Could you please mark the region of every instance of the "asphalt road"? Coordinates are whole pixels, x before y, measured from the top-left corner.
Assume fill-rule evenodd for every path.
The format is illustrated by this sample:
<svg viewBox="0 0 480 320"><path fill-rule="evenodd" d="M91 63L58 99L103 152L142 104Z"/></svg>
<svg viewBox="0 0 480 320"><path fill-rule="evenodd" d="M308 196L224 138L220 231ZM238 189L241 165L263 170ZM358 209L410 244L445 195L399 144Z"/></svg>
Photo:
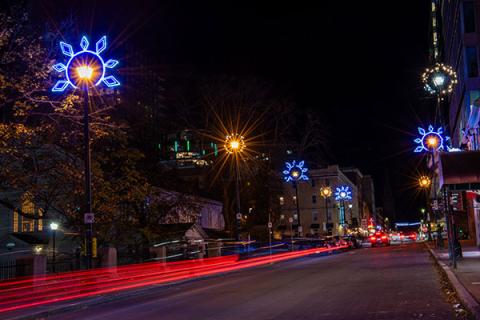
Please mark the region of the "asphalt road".
<svg viewBox="0 0 480 320"><path fill-rule="evenodd" d="M270 266L261 267L171 286L156 288L145 294L130 298L97 305L73 312L55 315L54 319L96 319L100 320L143 319L181 320L204 319L232 320L273 319L436 319L454 319L453 309L446 301L440 287L439 279L432 262L421 244L409 244L397 246L361 249L331 256L312 256Z"/></svg>

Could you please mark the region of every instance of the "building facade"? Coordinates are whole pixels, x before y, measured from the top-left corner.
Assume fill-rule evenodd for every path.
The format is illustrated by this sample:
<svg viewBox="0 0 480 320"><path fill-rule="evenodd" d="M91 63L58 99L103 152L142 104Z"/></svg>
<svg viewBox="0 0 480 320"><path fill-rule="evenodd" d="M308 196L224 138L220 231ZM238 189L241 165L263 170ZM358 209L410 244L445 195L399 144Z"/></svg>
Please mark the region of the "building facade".
<svg viewBox="0 0 480 320"><path fill-rule="evenodd" d="M439 49L437 59L452 67L457 72L458 82L452 93L442 103L440 109L444 124L451 138L450 152L443 152L435 154L434 168L437 179L434 189L438 192L432 196L439 198L434 202L433 209L446 211L451 218L447 221L453 229L456 237L476 240L477 245L480 245L480 210L477 203L480 198L480 178L478 174L480 167L479 121L480 117L480 76L479 61L480 39L480 0L466 0L456 1L432 0L432 23L434 40L437 40ZM445 207L446 200L440 198L447 194L449 206ZM435 30L438 34L438 39L436 39Z"/></svg>
<svg viewBox="0 0 480 320"><path fill-rule="evenodd" d="M374 202L373 189L373 182L369 176L363 176L359 170L354 168L349 168L344 171L337 165L332 165L321 169L314 169L309 171L309 181L297 182L298 192L298 199L297 199L295 187L292 183L284 182L284 193L279 199L281 207L281 213L277 228L285 235L303 236L343 235L348 229L362 228L362 221L366 224L369 218L366 214L373 216L374 205L366 205L364 198ZM335 188L348 185L352 193L352 199L343 203L345 225L342 225L342 203L335 200ZM333 192L331 196L326 198L322 197L320 191L325 186L331 187ZM347 174L353 176L355 181L350 180ZM365 196L367 190L373 193ZM299 213L297 215L297 201Z"/></svg>

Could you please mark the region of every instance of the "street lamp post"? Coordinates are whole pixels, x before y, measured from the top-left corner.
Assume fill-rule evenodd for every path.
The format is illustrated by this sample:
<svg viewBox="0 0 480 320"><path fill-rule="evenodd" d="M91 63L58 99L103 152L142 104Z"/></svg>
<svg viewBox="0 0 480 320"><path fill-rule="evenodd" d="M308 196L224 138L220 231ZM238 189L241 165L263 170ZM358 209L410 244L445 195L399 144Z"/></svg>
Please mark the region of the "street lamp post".
<svg viewBox="0 0 480 320"><path fill-rule="evenodd" d="M431 185L431 179L427 176L423 175L425 176L421 176L418 180L418 184L421 189L425 191L426 199L426 205L428 208L429 204L429 197L428 195L429 189ZM430 217L427 212L427 217L423 217L425 220L427 224L427 229L428 241L432 240L431 239L431 232ZM422 214L425 214L426 210L422 208Z"/></svg>
<svg viewBox="0 0 480 320"><path fill-rule="evenodd" d="M326 215L325 219L326 223L325 227L327 234L329 233L328 228L330 222L328 208L328 203L329 199L332 195L332 188L329 186L325 186L321 188L320 191L321 196L325 199L325 205Z"/></svg>
<svg viewBox="0 0 480 320"><path fill-rule="evenodd" d="M307 175L308 168L304 167L305 163L304 161L296 162L296 159L291 162L285 162L285 169L283 170L284 178L285 182L292 182L295 189L296 209L298 229L299 236L301 236L302 231L299 202L298 185L298 181L306 181L309 179Z"/></svg>
<svg viewBox="0 0 480 320"><path fill-rule="evenodd" d="M345 201L348 200L352 200L352 193L349 186L341 186L336 188L335 196L335 200L340 203L340 223L342 226L342 231L345 235Z"/></svg>
<svg viewBox="0 0 480 320"><path fill-rule="evenodd" d="M53 246L52 255L52 272L55 273L56 271L56 231L58 228L58 224L54 222L50 223L50 228L52 232L52 248Z"/></svg>
<svg viewBox="0 0 480 320"><path fill-rule="evenodd" d="M226 135L224 147L227 153L228 153L234 156L235 176L236 203L235 231L237 241L240 240L240 236L239 231L241 216L240 190L240 176L239 159L240 153L244 150L246 146L245 141L243 136L236 134Z"/></svg>
<svg viewBox="0 0 480 320"><path fill-rule="evenodd" d="M80 46L82 50L75 52L70 44L64 42L60 42L60 48L68 60L66 64L60 63L53 65L54 70L64 74L65 80L58 80L52 89L52 92L63 92L69 87L83 91L84 131L84 148L85 152L84 159L85 163L84 167L85 177L85 202L84 215L86 246L87 268L92 268L92 256L93 250L92 243L94 218L92 210L91 167L90 137L89 126L89 89L98 86L102 83L109 88L119 86L120 82L112 75L106 76L107 69L111 69L118 65L119 61L113 59L105 60L101 54L107 47L107 40L105 35L96 42L94 51L89 49L89 42L85 36L80 40Z"/></svg>

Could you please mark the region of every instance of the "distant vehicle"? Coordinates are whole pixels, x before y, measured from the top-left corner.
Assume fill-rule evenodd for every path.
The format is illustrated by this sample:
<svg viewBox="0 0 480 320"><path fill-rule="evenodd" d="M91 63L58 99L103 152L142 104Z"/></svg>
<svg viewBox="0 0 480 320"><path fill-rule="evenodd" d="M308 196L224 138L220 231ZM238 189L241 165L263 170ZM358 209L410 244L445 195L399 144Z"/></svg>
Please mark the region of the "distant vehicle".
<svg viewBox="0 0 480 320"><path fill-rule="evenodd" d="M370 236L370 242L372 247L379 245L384 245L389 246L390 244L390 240L387 234L386 234L382 232L376 232L376 233Z"/></svg>
<svg viewBox="0 0 480 320"><path fill-rule="evenodd" d="M348 236L344 236L343 238L348 244L349 248L360 248L362 245L362 240L354 236L350 235Z"/></svg>
<svg viewBox="0 0 480 320"><path fill-rule="evenodd" d="M394 232L390 234L390 240L393 241L401 241L401 234L398 232Z"/></svg>

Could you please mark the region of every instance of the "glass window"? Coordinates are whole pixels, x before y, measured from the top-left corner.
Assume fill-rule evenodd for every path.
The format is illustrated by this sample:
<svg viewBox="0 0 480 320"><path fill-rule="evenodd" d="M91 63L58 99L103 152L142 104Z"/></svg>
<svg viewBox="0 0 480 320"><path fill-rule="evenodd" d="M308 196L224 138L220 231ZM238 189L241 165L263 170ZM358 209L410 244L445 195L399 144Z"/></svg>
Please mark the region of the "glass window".
<svg viewBox="0 0 480 320"><path fill-rule="evenodd" d="M280 205L284 205L284 198L282 195L280 198L279 196L279 201Z"/></svg>
<svg viewBox="0 0 480 320"><path fill-rule="evenodd" d="M468 77L477 77L478 75L478 66L477 51L476 47L467 47L465 48L466 56L466 65L467 73Z"/></svg>
<svg viewBox="0 0 480 320"><path fill-rule="evenodd" d="M317 202L317 198L316 195L312 195L312 203L316 203Z"/></svg>
<svg viewBox="0 0 480 320"><path fill-rule="evenodd" d="M13 213L13 232L18 232L19 218L19 216L16 210Z"/></svg>
<svg viewBox="0 0 480 320"><path fill-rule="evenodd" d="M311 183L312 187L315 187L315 180L313 179L311 179Z"/></svg>
<svg viewBox="0 0 480 320"><path fill-rule="evenodd" d="M312 213L312 220L314 221L318 221L318 212L314 211Z"/></svg>
<svg viewBox="0 0 480 320"><path fill-rule="evenodd" d="M463 4L463 17L464 33L470 33L475 32L475 20L474 5L473 1L464 1Z"/></svg>

